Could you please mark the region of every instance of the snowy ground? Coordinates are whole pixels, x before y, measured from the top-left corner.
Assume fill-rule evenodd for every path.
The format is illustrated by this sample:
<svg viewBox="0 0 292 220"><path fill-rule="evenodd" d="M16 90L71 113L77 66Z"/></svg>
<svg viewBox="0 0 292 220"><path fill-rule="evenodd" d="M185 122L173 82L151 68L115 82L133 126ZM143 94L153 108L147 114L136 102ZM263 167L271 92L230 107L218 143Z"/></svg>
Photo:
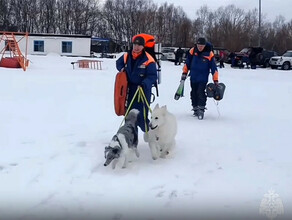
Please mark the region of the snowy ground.
<svg viewBox="0 0 292 220"><path fill-rule="evenodd" d="M190 89L187 81L184 98L175 101L173 97L179 82L182 67L166 61L162 62L162 82L159 86L159 95L153 104L167 105L168 110L176 116L178 123L177 146L168 158L155 161L151 159L149 147L143 140L141 131L139 135L139 144L140 158L133 161L127 169L104 167L104 149L118 129L123 118L115 115L113 104L113 85L116 72L114 59L102 59L103 70L73 69L71 63L79 58L50 56L30 56L31 64L25 73L20 69L0 69L0 219L80 219L151 220L180 219L269 219L259 213L261 202L270 189L280 196L285 212L275 219L289 219L292 215L292 152L291 147L292 71L286 71L266 69L232 69L228 66L224 69L219 69L220 81L226 84L225 98L217 106L213 99L208 99L207 110L204 120L200 121L192 116L189 94ZM269 210L276 210L276 198L271 203Z"/></svg>

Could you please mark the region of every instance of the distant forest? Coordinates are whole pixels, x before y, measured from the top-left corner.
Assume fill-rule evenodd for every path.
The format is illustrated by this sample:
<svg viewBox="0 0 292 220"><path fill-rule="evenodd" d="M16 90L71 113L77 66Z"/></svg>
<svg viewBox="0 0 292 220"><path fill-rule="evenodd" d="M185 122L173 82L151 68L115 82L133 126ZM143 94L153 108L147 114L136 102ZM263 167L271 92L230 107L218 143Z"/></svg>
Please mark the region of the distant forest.
<svg viewBox="0 0 292 220"><path fill-rule="evenodd" d="M287 22L283 16L279 16L272 22L267 22L265 17L261 16L261 34L259 34L259 13L257 9L246 11L231 5L223 6L214 11L210 10L206 5L194 11L196 18L192 20L186 14L181 7L176 7L171 3L157 4L150 0L108 0L104 1L94 0L0 0L0 31L8 31L36 33L77 34L88 35L113 39L120 44L124 43L129 44L133 35L140 33L147 33L157 36L157 42L161 42L163 46L171 46L192 47L194 44L194 40L200 36L205 36L215 47L223 47L231 51L237 51L248 46L261 46L269 50L273 50L279 53L283 53L286 49L292 49L292 19Z"/></svg>

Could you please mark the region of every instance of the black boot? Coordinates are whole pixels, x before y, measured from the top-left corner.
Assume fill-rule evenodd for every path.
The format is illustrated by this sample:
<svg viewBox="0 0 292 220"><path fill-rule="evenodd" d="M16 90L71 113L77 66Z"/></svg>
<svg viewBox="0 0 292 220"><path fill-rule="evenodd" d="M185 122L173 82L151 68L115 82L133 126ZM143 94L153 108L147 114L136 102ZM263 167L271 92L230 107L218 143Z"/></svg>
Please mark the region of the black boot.
<svg viewBox="0 0 292 220"><path fill-rule="evenodd" d="M205 108L204 106L198 106L197 116L199 120L202 120L204 118L204 114Z"/></svg>
<svg viewBox="0 0 292 220"><path fill-rule="evenodd" d="M197 107L193 107L192 111L194 111L193 114L193 116L198 117L198 112L199 108L196 106Z"/></svg>

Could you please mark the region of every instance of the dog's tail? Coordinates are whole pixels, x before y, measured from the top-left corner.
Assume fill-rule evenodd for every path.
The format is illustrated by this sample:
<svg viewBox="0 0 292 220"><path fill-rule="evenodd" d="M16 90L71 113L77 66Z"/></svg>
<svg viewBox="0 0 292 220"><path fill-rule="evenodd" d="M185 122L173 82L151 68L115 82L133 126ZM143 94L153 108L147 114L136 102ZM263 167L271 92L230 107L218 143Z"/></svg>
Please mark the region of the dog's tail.
<svg viewBox="0 0 292 220"><path fill-rule="evenodd" d="M138 113L139 115L139 110L135 109L131 109L127 116L126 115L125 121L126 123L130 123L129 122L133 124L134 125L136 124Z"/></svg>

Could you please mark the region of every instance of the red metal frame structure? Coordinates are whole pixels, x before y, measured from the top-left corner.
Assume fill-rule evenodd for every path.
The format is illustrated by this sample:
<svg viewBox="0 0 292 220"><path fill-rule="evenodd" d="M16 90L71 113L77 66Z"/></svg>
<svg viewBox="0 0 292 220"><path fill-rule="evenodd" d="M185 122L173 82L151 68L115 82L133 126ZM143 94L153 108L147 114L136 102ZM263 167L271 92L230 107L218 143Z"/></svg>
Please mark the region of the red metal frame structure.
<svg viewBox="0 0 292 220"><path fill-rule="evenodd" d="M9 51L9 53L10 57L11 57L17 60L17 61L25 72L29 62L27 58L28 38L28 32L10 32L0 31L0 44L1 42L1 41L5 41L4 43L4 47L1 49L0 47L0 51L1 57L0 61L3 59L5 54L7 54L7 51ZM23 55L19 47L18 43L25 38L25 54ZM16 35L21 36L21 37L18 41L15 36Z"/></svg>

